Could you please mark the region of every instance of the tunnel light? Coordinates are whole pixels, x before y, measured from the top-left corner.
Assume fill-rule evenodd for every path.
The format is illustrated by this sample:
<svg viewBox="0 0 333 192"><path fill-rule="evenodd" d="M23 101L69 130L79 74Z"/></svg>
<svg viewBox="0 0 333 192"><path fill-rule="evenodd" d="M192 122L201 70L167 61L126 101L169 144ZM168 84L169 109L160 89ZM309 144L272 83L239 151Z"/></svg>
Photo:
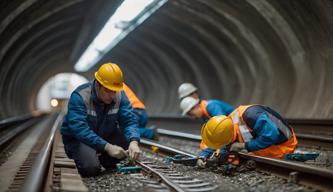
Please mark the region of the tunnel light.
<svg viewBox="0 0 333 192"><path fill-rule="evenodd" d="M57 99L52 99L50 102L51 106L53 107L57 107L59 103Z"/></svg>
<svg viewBox="0 0 333 192"><path fill-rule="evenodd" d="M75 70L81 72L87 71L93 66L108 52L128 34L132 31L153 13L168 0L125 0L118 8L113 15L112 15L99 33L81 56L78 61L75 65Z"/></svg>

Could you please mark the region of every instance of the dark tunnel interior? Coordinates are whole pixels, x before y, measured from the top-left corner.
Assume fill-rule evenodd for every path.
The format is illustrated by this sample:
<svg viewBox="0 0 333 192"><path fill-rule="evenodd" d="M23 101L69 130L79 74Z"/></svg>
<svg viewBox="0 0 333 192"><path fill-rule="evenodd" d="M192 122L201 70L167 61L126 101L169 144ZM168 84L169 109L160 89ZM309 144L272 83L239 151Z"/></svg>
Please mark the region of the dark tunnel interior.
<svg viewBox="0 0 333 192"><path fill-rule="evenodd" d="M120 65L123 70L126 81L144 102L150 114L179 112L178 87L183 82L196 83L203 98L218 98L235 105L259 103L271 106L289 118L333 119L333 113L333 10L333 1L328 0L170 0L160 8L105 55L99 63L111 61ZM118 0L59 0L55 1L35 0L1 0L0 5L0 82L1 104L0 119L30 112L36 108L36 94L45 81L56 74L63 72L75 72L74 65L80 56L122 1ZM91 80L99 65L96 65L87 72L81 74Z"/></svg>

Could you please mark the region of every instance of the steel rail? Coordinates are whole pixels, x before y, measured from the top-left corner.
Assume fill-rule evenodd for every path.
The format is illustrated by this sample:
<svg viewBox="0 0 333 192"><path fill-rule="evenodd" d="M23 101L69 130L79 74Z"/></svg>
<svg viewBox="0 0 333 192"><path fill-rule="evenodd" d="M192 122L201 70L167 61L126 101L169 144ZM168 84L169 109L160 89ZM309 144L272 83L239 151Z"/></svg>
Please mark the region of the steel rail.
<svg viewBox="0 0 333 192"><path fill-rule="evenodd" d="M137 161L137 163L145 169L149 169L150 173L151 172L156 176L160 178L163 182L164 183L174 191L211 191L216 189L216 186L201 180L197 180L193 179L192 184L188 184L180 182L177 182L177 180L182 178L188 179L190 177L183 176L181 177L175 176L165 175L164 172L160 173L156 168L150 168L149 165L144 165L141 163ZM193 154L181 151L177 149L170 147L164 145L159 143L150 141L143 139L142 139L140 143L140 145L144 145L146 147L152 147L154 146L158 148L158 154L161 155L160 151L164 155L183 155L189 157L189 159L194 158L195 158L196 161L197 156Z"/></svg>
<svg viewBox="0 0 333 192"><path fill-rule="evenodd" d="M293 118L285 118L287 122L292 124L295 125L322 125L333 126L333 119L311 119ZM149 116L149 120L161 120L165 119L182 120L189 120L193 121L192 119L182 116L179 114L170 114L167 113L163 114L155 114L151 116Z"/></svg>
<svg viewBox="0 0 333 192"><path fill-rule="evenodd" d="M2 133L1 137L0 135L0 149L2 149L4 145L14 138L19 134L21 133L30 127L37 122L38 119L31 119L14 128L5 133Z"/></svg>
<svg viewBox="0 0 333 192"><path fill-rule="evenodd" d="M319 147L323 149L325 148L329 149L333 149L333 137L332 137L317 135L310 134L296 133L296 134L298 141L298 145L301 146L312 146Z"/></svg>
<svg viewBox="0 0 333 192"><path fill-rule="evenodd" d="M4 129L11 125L15 124L28 120L32 118L41 116L42 115L46 114L46 113L39 111L34 111L33 113L25 114L13 117L12 117L5 119L0 120L0 130Z"/></svg>
<svg viewBox="0 0 333 192"><path fill-rule="evenodd" d="M333 148L333 138L331 137L306 134L299 133L295 135L297 135L297 139L299 140L301 145L306 144L304 145L308 144L312 146L314 145L323 147L332 148ZM161 135L165 136L169 136L192 141L201 141L201 137L200 135L187 133L170 130L158 128L158 133Z"/></svg>
<svg viewBox="0 0 333 192"><path fill-rule="evenodd" d="M202 122L198 120L195 120L188 118L175 114L157 114L152 116L151 117L150 115L148 123L158 127L171 129L176 130L188 131L189 130L193 131L197 131L196 134L200 134L200 128L202 124ZM332 133L333 131L333 120L331 119L290 119L286 118L286 121L295 129L296 133L312 132L319 133L317 132L328 133ZM172 126L166 126L171 124L172 122Z"/></svg>
<svg viewBox="0 0 333 192"><path fill-rule="evenodd" d="M32 114L24 114L24 115L12 117L5 119L1 120L0 123L0 129L3 129L11 125L27 120L33 117Z"/></svg>
<svg viewBox="0 0 333 192"><path fill-rule="evenodd" d="M170 188L174 191L180 192L184 192L184 190L177 184L173 182L162 174L150 167L139 161L136 161L136 163L148 172L152 173L153 174L159 178Z"/></svg>
<svg viewBox="0 0 333 192"><path fill-rule="evenodd" d="M140 141L140 145L148 146L149 147L154 146L158 148L158 151L163 153L167 155L174 155L178 154L187 156L191 158L195 158L196 156L196 155L186 152L179 150L175 148L169 147L159 143L144 139L141 139Z"/></svg>
<svg viewBox="0 0 333 192"><path fill-rule="evenodd" d="M51 152L52 147L55 134L55 133L61 122L63 118L64 114L64 112L59 112L57 117L50 131L49 137L47 139L41 151L38 155L33 165L29 174L25 179L24 183L21 189L21 191L26 192L38 191L42 191L43 185L45 181L46 175L48 170L47 169L49 164Z"/></svg>
<svg viewBox="0 0 333 192"><path fill-rule="evenodd" d="M320 125L331 126L332 128L333 124L333 119L287 119L289 118L286 119L288 123L295 125L307 125L305 126L314 125Z"/></svg>
<svg viewBox="0 0 333 192"><path fill-rule="evenodd" d="M201 140L201 136L199 135L188 133L181 132L175 131L164 129L159 128L157 129L158 133L158 134L162 135L176 137L184 139L183 138L190 140L200 141Z"/></svg>

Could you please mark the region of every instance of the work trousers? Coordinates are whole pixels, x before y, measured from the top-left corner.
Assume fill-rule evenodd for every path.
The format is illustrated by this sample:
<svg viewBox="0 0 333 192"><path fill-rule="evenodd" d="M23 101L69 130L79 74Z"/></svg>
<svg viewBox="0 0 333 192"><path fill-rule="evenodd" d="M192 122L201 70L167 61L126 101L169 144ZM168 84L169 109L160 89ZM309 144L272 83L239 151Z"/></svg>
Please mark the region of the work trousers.
<svg viewBox="0 0 333 192"><path fill-rule="evenodd" d="M146 109L134 108L134 112L138 120L139 129L140 137L143 138L150 139L154 139L155 135L154 130L152 128L148 128L146 127L147 123L147 114L145 110Z"/></svg>
<svg viewBox="0 0 333 192"><path fill-rule="evenodd" d="M116 164L121 161L108 155L105 151L99 153L91 147L77 140L68 141L66 137L63 137L64 147L65 147L65 151L68 157L74 160L77 168L82 177L90 177L98 175L101 171L101 165L106 169L111 169L116 167ZM117 129L112 135L111 137L106 139L111 144L120 146L126 150L128 149L129 144L126 140L120 129Z"/></svg>

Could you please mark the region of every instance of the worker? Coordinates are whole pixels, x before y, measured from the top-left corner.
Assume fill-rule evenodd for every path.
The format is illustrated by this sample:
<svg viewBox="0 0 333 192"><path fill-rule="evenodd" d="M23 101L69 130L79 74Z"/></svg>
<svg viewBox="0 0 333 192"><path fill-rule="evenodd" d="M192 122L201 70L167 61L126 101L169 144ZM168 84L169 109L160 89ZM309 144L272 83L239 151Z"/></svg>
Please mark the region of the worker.
<svg viewBox="0 0 333 192"><path fill-rule="evenodd" d="M187 115L195 119L202 119L203 122L207 122L211 117L219 115L229 115L234 109L234 107L227 103L223 102L224 101L214 99L214 100L203 100L189 96L184 98L183 98L181 102L180 103L180 107L182 111L183 116Z"/></svg>
<svg viewBox="0 0 333 192"><path fill-rule="evenodd" d="M180 104L180 108L182 109L182 114L183 116L187 115L195 119L200 119L205 123L212 117L219 115L229 115L234 109L234 107L220 100L201 100L198 98L194 98L190 96L186 96L188 97L183 98ZM198 155L199 157L198 166L200 167L204 167L204 163L205 159L208 159L214 152L219 153L219 150L217 150L207 147L203 140L202 142L201 140L200 147L201 150Z"/></svg>
<svg viewBox="0 0 333 192"><path fill-rule="evenodd" d="M140 137L143 138L158 140L158 137L157 128L153 127L154 128L148 128L146 127L147 123L147 115L144 104L142 103L136 95L129 87L129 86L124 83L124 91L128 98L130 102L136 116L138 120L139 131L140 133Z"/></svg>
<svg viewBox="0 0 333 192"><path fill-rule="evenodd" d="M198 91L197 87L190 83L183 83L179 86L178 91L180 101L181 100L186 97L188 96L192 96L191 97L199 99L199 95L197 91Z"/></svg>
<svg viewBox="0 0 333 192"><path fill-rule="evenodd" d="M76 88L72 93L68 103L68 110L61 128L61 132L64 145L65 151L69 158L74 159L77 168L80 174L84 177L95 176L101 172L101 166L107 169L114 168L118 162L128 156L130 160L137 160L141 152L139 146L140 136L136 117L128 99L123 90L123 75L121 70L118 65L111 63L106 63L101 66L95 74L95 79Z"/></svg>
<svg viewBox="0 0 333 192"><path fill-rule="evenodd" d="M236 109L228 116L216 116L210 119L202 128L202 138L209 148L220 149L221 147L228 148L232 151L238 152L244 150L248 151L260 156L276 158L283 158L284 155L293 153L297 144L297 139L292 127L275 111L267 106L259 105L249 105L245 106L241 106Z"/></svg>

